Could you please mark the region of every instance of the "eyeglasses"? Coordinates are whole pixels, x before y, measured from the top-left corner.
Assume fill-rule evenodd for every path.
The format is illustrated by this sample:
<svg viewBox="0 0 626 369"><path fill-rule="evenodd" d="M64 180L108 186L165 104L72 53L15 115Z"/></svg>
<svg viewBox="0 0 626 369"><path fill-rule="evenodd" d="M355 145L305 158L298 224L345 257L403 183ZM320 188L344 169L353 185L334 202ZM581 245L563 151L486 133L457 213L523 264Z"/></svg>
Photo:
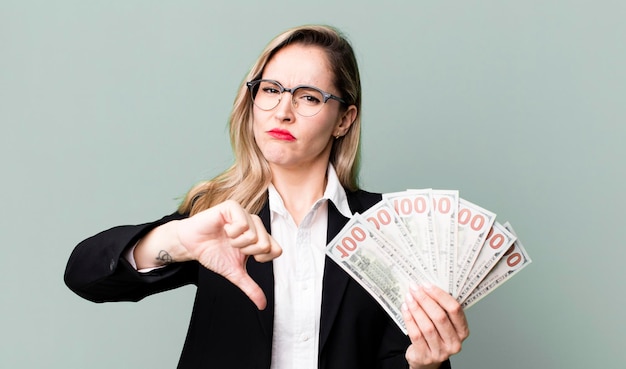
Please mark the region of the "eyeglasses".
<svg viewBox="0 0 626 369"><path fill-rule="evenodd" d="M248 82L246 84L250 91L252 100L255 105L262 110L267 111L274 109L280 102L284 92L290 92L292 96L292 104L295 111L300 115L306 117L313 116L320 112L325 103L331 98L345 104L347 103L341 98L331 94L313 86L301 85L291 88L285 88L278 81L262 79Z"/></svg>

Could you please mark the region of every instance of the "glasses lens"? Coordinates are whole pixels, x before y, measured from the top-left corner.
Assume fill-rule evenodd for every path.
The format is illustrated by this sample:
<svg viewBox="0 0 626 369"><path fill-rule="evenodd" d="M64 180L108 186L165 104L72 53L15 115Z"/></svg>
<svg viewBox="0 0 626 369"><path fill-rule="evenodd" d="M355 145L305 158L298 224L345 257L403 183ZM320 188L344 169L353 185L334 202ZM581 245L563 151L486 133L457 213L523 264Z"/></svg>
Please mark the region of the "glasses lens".
<svg viewBox="0 0 626 369"><path fill-rule="evenodd" d="M296 89L293 93L293 105L297 113L303 116L312 116L318 113L322 108L324 104L324 98L321 92L315 88L307 87L301 87Z"/></svg>
<svg viewBox="0 0 626 369"><path fill-rule="evenodd" d="M280 101L281 95L281 90L280 86L275 83L267 81L260 81L252 88L252 97L254 104L258 107L263 110L270 110L277 106Z"/></svg>
<svg viewBox="0 0 626 369"><path fill-rule="evenodd" d="M302 86L295 89L292 93L291 100L295 111L300 115L308 117L319 113L324 104L324 95L321 91L313 87ZM282 96L285 91L280 85L272 81L261 80L249 85L253 103L259 108L266 111L274 109L280 102Z"/></svg>

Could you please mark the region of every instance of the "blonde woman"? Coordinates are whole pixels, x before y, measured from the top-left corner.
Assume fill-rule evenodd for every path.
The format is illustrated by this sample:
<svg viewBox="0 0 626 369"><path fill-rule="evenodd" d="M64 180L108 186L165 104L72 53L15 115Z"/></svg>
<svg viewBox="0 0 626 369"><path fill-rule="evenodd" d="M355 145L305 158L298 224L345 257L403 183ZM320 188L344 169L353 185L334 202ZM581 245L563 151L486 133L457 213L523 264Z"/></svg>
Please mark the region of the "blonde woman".
<svg viewBox="0 0 626 369"><path fill-rule="evenodd" d="M70 257L65 274L66 283L76 294L93 301L137 301L148 295L189 284L198 286L191 321L178 368L436 368L449 366L448 357L458 352L469 331L464 314L456 300L437 287L418 287L407 298L403 311L409 335L403 334L376 301L324 254L325 245L336 235L352 214L365 210L380 200L381 195L360 190L357 182L359 151L361 91L358 67L351 45L336 29L325 26L307 26L291 29L276 37L262 53L239 90L230 119L230 134L236 163L218 177L194 187L176 212L152 223L111 228L80 243Z"/></svg>

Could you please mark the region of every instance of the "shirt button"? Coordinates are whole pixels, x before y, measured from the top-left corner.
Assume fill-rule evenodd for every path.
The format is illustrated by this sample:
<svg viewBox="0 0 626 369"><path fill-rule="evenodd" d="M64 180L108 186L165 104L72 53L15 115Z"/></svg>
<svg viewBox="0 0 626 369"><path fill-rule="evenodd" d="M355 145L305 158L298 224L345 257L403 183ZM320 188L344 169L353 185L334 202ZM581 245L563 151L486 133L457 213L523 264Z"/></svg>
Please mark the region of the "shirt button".
<svg viewBox="0 0 626 369"><path fill-rule="evenodd" d="M304 342L309 340L310 338L310 336L309 335L305 333L306 334L301 334L300 336L300 340Z"/></svg>

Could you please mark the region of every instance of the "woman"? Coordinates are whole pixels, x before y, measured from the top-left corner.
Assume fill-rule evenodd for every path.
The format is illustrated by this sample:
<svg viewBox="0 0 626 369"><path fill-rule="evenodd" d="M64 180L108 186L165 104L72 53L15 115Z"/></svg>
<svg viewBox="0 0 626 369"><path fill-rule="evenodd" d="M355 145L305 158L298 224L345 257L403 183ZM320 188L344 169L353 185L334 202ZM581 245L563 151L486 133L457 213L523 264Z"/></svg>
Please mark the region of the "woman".
<svg viewBox="0 0 626 369"><path fill-rule="evenodd" d="M435 286L414 287L402 309L409 334L405 336L383 310L357 283L324 256L325 245L336 235L354 212L362 212L380 200L381 195L358 190L357 179L359 149L361 92L358 68L352 47L335 29L323 26L305 26L289 30L275 38L262 53L238 93L230 119L230 132L236 163L221 175L190 190L177 212L152 223L112 228L81 242L70 257L65 276L66 283L76 294L93 301L137 301L148 295L192 283L197 285L197 293L188 333L178 368L433 368L449 366L448 357L458 352L469 332L463 311L453 298Z"/></svg>

